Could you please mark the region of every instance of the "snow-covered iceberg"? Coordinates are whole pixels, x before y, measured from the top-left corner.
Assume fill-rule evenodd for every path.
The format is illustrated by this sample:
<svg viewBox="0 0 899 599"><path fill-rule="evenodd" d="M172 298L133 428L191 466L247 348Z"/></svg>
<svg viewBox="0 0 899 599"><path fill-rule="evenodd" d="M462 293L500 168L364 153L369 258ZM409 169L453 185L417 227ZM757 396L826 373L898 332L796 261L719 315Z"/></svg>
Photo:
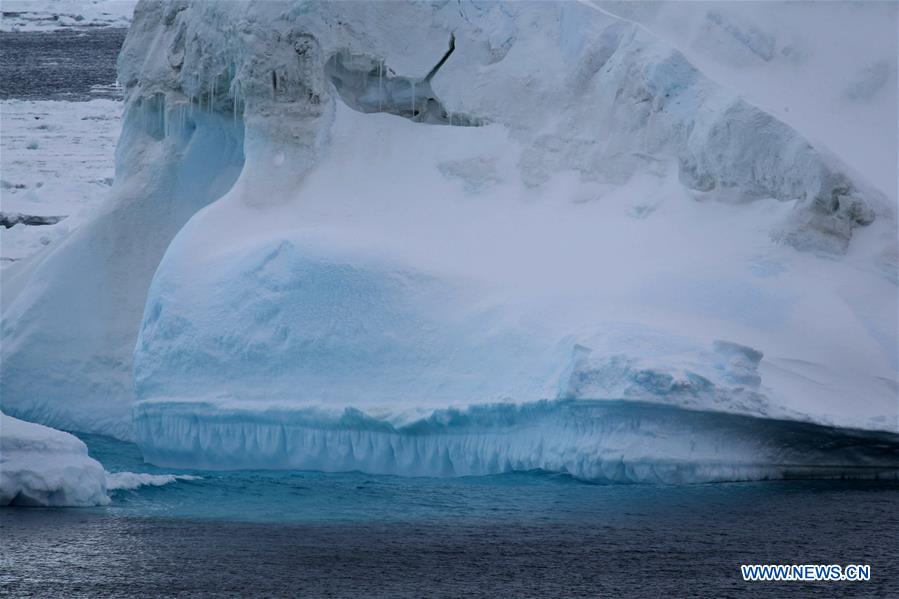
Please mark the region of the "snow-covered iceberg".
<svg viewBox="0 0 899 599"><path fill-rule="evenodd" d="M0 506L93 506L109 504L107 493L106 474L102 466L89 456L85 444L71 434L20 420L0 413Z"/></svg>
<svg viewBox="0 0 899 599"><path fill-rule="evenodd" d="M830 426L868 429L877 441L832 454L828 474L861 466L896 468L892 447L897 443L895 202L793 128L708 78L679 52L642 27L585 3L141 2L118 65L128 104L109 209L35 265L20 267L3 313L4 399L15 414L128 437L133 398L134 434L149 461L177 466L352 468L403 474L484 473L523 468L545 468L616 480L724 480L814 472L832 435L855 435ZM790 419L808 442L791 443Z"/></svg>

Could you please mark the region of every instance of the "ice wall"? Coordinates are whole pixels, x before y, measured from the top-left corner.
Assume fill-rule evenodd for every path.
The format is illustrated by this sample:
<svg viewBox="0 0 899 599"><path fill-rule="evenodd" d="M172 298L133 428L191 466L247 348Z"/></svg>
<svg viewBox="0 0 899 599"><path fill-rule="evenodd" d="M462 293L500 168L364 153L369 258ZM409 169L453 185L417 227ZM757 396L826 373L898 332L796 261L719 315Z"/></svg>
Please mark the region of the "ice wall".
<svg viewBox="0 0 899 599"><path fill-rule="evenodd" d="M389 421L354 409L338 410L281 407L262 411L218 404L152 402L143 404L134 425L146 458L154 463L174 467L292 469L351 471L410 476L450 476L494 474L537 469L568 473L581 479L603 482L656 483L685 483L793 478L899 478L899 445L895 434L835 429L813 424L685 409L635 401L584 401L564 400L517 404L492 404L438 411L407 422Z"/></svg>

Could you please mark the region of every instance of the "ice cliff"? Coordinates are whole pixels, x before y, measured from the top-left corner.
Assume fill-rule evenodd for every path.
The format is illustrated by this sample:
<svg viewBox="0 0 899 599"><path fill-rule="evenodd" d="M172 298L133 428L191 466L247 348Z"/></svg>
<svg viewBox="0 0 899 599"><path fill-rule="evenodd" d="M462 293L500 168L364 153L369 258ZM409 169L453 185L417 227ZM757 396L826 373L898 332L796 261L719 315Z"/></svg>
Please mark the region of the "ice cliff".
<svg viewBox="0 0 899 599"><path fill-rule="evenodd" d="M16 269L4 294L2 392L6 411L47 422L135 437L151 462L181 466L347 468L403 474L475 474L538 467L611 480L720 480L808 474L825 462L832 476L856 468L895 472L897 365L895 200L792 127L709 78L675 49L642 26L585 3L151 2L139 3L118 67L128 98L114 189L105 212L48 254ZM871 436L830 427L867 428Z"/></svg>

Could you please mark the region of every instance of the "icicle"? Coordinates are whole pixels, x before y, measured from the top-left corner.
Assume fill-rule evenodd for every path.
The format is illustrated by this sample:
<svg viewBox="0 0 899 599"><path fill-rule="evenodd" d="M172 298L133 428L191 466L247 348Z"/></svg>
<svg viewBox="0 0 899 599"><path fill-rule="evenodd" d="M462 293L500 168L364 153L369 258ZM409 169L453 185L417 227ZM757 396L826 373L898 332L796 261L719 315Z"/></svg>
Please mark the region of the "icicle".
<svg viewBox="0 0 899 599"><path fill-rule="evenodd" d="M379 113L382 109L382 105L383 89L382 83L383 71L383 61L379 62L378 79L378 107Z"/></svg>
<svg viewBox="0 0 899 599"><path fill-rule="evenodd" d="M414 120L415 114L415 81L411 82L411 103L412 117Z"/></svg>

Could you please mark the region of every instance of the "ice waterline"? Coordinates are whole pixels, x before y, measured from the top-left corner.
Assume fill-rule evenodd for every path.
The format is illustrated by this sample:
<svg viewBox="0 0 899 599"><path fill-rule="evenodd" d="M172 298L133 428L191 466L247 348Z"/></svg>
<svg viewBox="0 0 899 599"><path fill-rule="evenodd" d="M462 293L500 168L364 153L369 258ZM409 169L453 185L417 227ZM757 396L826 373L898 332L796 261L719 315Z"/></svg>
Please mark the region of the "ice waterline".
<svg viewBox="0 0 899 599"><path fill-rule="evenodd" d="M790 125L721 86L667 43L631 21L573 3L491 5L471 15L449 3L190 3L171 10L162 4L141 3L119 64L128 104L113 195L100 215L32 264L22 266L4 299L2 392L5 410L63 428L136 436L150 461L181 466L342 469L413 475L485 474L539 468L593 480L683 482L804 476L885 475L895 470L895 211L876 189ZM645 324L651 335L634 327L615 333L618 322ZM596 398L629 398L643 403L595 402Z"/></svg>
<svg viewBox="0 0 899 599"><path fill-rule="evenodd" d="M543 401L527 405L488 405L459 410L439 410L424 418L398 426L351 408L341 413L274 407L261 411L250 407L229 409L209 404L142 402L134 413L138 441L147 460L166 467L216 469L289 469L333 472L350 471L411 476L448 476L485 475L534 470L566 473L581 479L598 482L677 483L740 481L791 478L869 478L896 479L899 475L899 435L840 429L813 424L689 410L640 401Z"/></svg>

